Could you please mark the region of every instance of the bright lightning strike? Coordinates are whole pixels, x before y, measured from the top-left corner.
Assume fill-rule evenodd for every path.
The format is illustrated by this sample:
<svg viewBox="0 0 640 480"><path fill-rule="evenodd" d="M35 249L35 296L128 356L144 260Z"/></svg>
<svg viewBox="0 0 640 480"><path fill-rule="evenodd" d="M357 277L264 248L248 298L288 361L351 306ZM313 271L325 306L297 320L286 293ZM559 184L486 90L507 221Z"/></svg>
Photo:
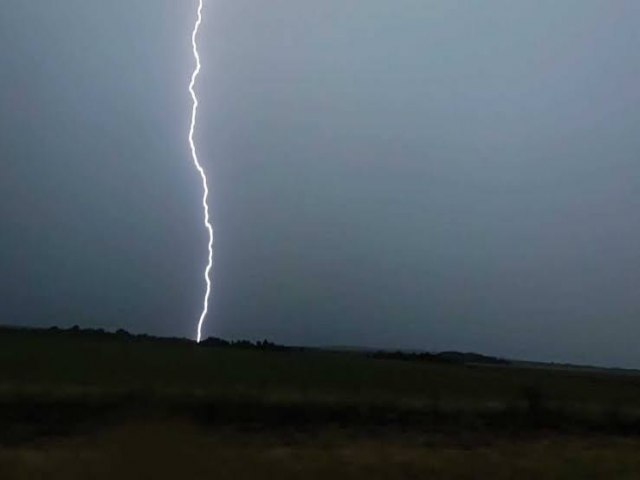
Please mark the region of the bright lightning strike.
<svg viewBox="0 0 640 480"><path fill-rule="evenodd" d="M206 284L206 291L203 302L203 308L197 326L197 343L201 341L202 333L202 329L208 310L209 297L211 292L211 286L210 275L213 265L213 228L210 219L208 200L209 193L207 177L199 161L196 148L193 137L196 125L197 113L199 103L194 88L196 80L200 72L201 66L197 42L197 36L202 20L203 0L198 0L197 18L192 33L192 47L196 65L191 77L189 88L193 103L189 133L189 142L192 158L194 165L201 177L203 189L202 203L204 214L204 225L208 233L208 262L204 273L204 277Z"/></svg>

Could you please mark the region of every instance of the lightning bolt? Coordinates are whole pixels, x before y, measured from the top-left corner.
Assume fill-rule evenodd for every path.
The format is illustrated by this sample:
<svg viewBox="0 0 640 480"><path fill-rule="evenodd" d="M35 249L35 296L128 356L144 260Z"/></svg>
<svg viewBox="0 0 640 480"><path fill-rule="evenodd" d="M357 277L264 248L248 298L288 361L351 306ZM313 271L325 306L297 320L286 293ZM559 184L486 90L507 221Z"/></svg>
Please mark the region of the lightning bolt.
<svg viewBox="0 0 640 480"><path fill-rule="evenodd" d="M206 285L206 292L204 298L202 311L197 326L197 343L201 341L202 333L202 329L208 310L208 306L211 289L210 273L213 266L213 229L210 218L208 203L209 192L207 176L198 158L197 151L194 141L194 131L196 126L197 112L199 104L194 87L201 68L200 58L198 50L197 39L198 32L202 21L203 0L198 0L197 18L191 35L193 54L196 64L190 79L189 90L192 100L192 109L190 127L188 136L192 159L195 167L199 173L202 181L203 191L202 203L204 215L204 225L208 233L208 261L204 273L204 277Z"/></svg>

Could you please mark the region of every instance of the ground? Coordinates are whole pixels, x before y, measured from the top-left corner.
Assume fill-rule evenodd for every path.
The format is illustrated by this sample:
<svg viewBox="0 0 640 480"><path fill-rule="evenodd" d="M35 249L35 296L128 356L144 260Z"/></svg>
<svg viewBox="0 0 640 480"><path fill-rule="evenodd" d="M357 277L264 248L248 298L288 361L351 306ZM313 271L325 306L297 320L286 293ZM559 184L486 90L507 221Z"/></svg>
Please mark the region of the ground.
<svg viewBox="0 0 640 480"><path fill-rule="evenodd" d="M346 478L539 479L640 478L640 376L592 371L452 364L372 358L365 354L203 346L184 341L171 341L85 333L0 330L0 479L213 478Z"/></svg>
<svg viewBox="0 0 640 480"><path fill-rule="evenodd" d="M318 432L311 436L239 432L231 430L202 430L186 423L164 422L160 423L123 425L93 435L42 441L32 444L0 449L0 478L21 480L63 478L68 480L103 479L184 479L209 478L237 480L258 478L289 479L391 479L414 478L453 479L636 479L640 470L640 440L608 437L587 438L550 435L544 437L510 440L504 438L455 440L451 438L431 437L427 434L367 436L341 431L330 430Z"/></svg>

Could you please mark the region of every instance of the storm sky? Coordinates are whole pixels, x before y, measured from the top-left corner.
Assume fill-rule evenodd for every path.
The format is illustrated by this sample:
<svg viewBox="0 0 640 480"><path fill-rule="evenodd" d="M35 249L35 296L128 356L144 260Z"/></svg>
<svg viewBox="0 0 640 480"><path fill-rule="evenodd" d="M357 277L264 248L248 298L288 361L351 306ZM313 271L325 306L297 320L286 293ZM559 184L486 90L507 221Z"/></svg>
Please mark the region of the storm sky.
<svg viewBox="0 0 640 480"><path fill-rule="evenodd" d="M197 87L202 102L196 139L210 182L216 246L212 304L204 335L270 340L290 344L470 350L509 357L640 367L640 35L640 2L632 0L206 0L200 39L203 68ZM200 180L190 162L187 139L190 104L187 87L193 63L189 40L197 3L183 0L3 0L0 26L0 324L97 327L193 338L203 295L207 236L202 224Z"/></svg>

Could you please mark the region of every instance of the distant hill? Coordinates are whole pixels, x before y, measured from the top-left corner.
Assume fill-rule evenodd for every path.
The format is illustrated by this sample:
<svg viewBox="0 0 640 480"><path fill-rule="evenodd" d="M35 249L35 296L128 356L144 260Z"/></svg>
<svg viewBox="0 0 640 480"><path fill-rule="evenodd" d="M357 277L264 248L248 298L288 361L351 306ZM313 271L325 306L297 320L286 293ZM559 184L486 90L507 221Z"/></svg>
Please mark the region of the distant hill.
<svg viewBox="0 0 640 480"><path fill-rule="evenodd" d="M449 351L436 354L439 358L450 360L457 363L476 364L508 365L512 363L510 360L471 352L464 352Z"/></svg>
<svg viewBox="0 0 640 480"><path fill-rule="evenodd" d="M122 329L114 331L107 331L103 329L81 328L77 325L67 328L60 328L55 326L48 328L24 327L5 325L0 325L0 334L26 334L72 336L76 337L122 340L132 342L148 341L162 343L178 343L182 344L189 343L195 344L195 340L179 337L162 337L145 334L134 334ZM265 340L252 341L248 340L227 340L215 337L209 337L200 342L199 346L204 347L250 349L282 351L287 350L301 350L305 347L294 347L281 345Z"/></svg>
<svg viewBox="0 0 640 480"><path fill-rule="evenodd" d="M427 362L464 365L478 365L511 366L520 368L561 370L577 372L605 373L617 375L640 375L640 370L636 369L580 365L564 363L542 362L508 359L471 352L445 351L436 353L413 350L395 350L354 346L338 346L314 347L281 345L265 339L256 341L244 340L228 340L209 336L198 345L203 348L220 348L251 349L267 351L297 351L308 350L351 353L372 358L418 362ZM92 338L132 342L153 342L164 343L195 344L194 340L181 337L164 337L131 333L123 329L112 331L90 328L81 328L77 325L67 328L53 327L45 328L5 325L0 325L0 335L18 334L23 335L54 335Z"/></svg>
<svg viewBox="0 0 640 480"><path fill-rule="evenodd" d="M399 351L392 352L390 351L378 351L369 355L373 358L401 360L408 361L431 362L457 364L474 364L497 365L511 365L510 361L505 359L474 353L449 351L437 353L415 353Z"/></svg>

